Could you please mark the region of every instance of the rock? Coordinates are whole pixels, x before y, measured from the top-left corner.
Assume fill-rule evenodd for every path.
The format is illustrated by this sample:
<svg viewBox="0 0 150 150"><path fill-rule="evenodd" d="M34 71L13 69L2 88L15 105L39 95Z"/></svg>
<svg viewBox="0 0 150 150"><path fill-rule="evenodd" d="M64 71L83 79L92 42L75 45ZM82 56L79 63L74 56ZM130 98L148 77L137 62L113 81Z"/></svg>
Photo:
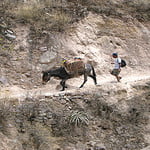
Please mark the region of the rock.
<svg viewBox="0 0 150 150"><path fill-rule="evenodd" d="M142 149L140 150L150 150L150 146L148 146Z"/></svg>
<svg viewBox="0 0 150 150"><path fill-rule="evenodd" d="M52 62L55 61L57 54L57 53L52 51L48 51L44 53L43 54L40 58L40 63L43 64L47 64Z"/></svg>
<svg viewBox="0 0 150 150"><path fill-rule="evenodd" d="M43 52L45 52L49 49L46 47L40 47L40 49L39 50Z"/></svg>
<svg viewBox="0 0 150 150"><path fill-rule="evenodd" d="M8 84L8 81L6 77L2 76L1 78L0 76L0 83L5 85Z"/></svg>
<svg viewBox="0 0 150 150"><path fill-rule="evenodd" d="M4 149L7 150L13 150L11 149L16 150L23 150L23 148L20 142L19 144L19 141L14 139L9 138L1 133L0 134L0 146L1 144L0 150Z"/></svg>
<svg viewBox="0 0 150 150"><path fill-rule="evenodd" d="M105 146L101 143L99 143L94 146L94 150L106 150Z"/></svg>
<svg viewBox="0 0 150 150"><path fill-rule="evenodd" d="M9 39L10 40L15 40L16 38L16 37L13 32L13 31L10 30L6 30L5 33L5 37Z"/></svg>

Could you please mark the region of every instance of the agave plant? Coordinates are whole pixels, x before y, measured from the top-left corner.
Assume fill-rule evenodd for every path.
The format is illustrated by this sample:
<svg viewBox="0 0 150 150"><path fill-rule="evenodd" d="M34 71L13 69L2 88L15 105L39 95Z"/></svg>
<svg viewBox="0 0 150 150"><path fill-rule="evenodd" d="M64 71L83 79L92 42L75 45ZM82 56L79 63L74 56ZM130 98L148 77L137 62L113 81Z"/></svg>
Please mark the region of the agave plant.
<svg viewBox="0 0 150 150"><path fill-rule="evenodd" d="M88 113L86 113L82 111L75 111L70 115L69 119L69 123L76 126L87 125L89 124L89 118L87 114Z"/></svg>

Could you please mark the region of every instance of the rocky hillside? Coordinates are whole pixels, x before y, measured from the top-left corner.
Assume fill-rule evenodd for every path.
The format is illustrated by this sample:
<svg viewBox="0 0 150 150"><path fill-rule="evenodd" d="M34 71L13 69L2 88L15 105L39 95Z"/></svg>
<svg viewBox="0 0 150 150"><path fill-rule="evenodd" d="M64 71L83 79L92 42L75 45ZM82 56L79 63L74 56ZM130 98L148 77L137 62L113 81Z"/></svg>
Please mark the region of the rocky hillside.
<svg viewBox="0 0 150 150"><path fill-rule="evenodd" d="M47 89L47 94L43 91L36 91L33 96L28 93L28 97L13 98L9 98L1 99L0 115L1 119L0 125L0 143L2 149L14 150L90 150L116 150L120 149L131 150L149 150L150 138L149 139L150 121L149 115L150 106L150 81L145 79L145 80L127 83L129 84L106 83L100 86L79 90L79 89L63 92L50 93Z"/></svg>
<svg viewBox="0 0 150 150"><path fill-rule="evenodd" d="M150 136L149 132L150 128L150 120L149 116L150 108L150 58L150 19L149 12L150 4L149 0L137 0L133 1L129 0L99 0L57 1L45 0L41 2L36 0L28 1L19 1L1 0L0 5L0 62L0 143L0 149L17 150L150 150ZM62 65L62 60L72 58L76 56L81 57L86 61L92 63L96 71L98 83L96 87L90 78L82 89L78 88L83 81L83 77L71 79L67 81L68 87L65 92L60 92L59 80L53 79L46 85L42 85L41 78L43 70L47 70L53 67ZM113 67L111 63L113 60L111 56L112 52L118 52L120 57L126 60L127 66L121 70L122 79L121 83L117 83L115 78L111 76L109 71Z"/></svg>
<svg viewBox="0 0 150 150"><path fill-rule="evenodd" d="M1 49L0 53L1 65L1 75L0 80L1 86L6 85L17 85L23 88L32 88L35 86L40 86L41 82L41 71L46 70L54 66L59 66L63 63L60 61L64 58L69 59L76 56L81 57L88 61L92 62L98 75L106 77L112 67L110 64L111 60L111 52L118 52L120 56L127 60L127 68L122 71L123 74L128 75L132 73L142 74L146 74L150 67L149 58L149 36L150 36L148 10L147 1L143 1L140 11L144 13L143 17L147 16L143 22L138 18L135 17L138 11L133 10L138 8L138 0L136 4L124 3L114 3L114 1L110 1L109 3L98 3L99 9L105 8L104 12L99 12L95 13L96 9L93 8L95 3L89 8L89 4L80 4L81 6L86 8L86 16L73 24L67 25L69 26L64 32L48 31L49 27L40 29L41 25L38 21L37 26L33 25L33 22L22 23L20 18L17 18L19 15L13 16L8 12L2 12L5 14L1 18L2 22L1 27ZM113 10L116 8L115 12L110 9L110 15L105 12L107 9L111 2L112 3ZM119 9L123 13L120 17L118 13ZM130 10L128 15L126 11L127 7ZM28 20L27 14L22 16ZM45 26L47 26L48 22L45 22ZM7 15L7 19L3 17ZM22 8L25 14L26 11ZM15 8L19 11L21 9ZM19 22L17 24L13 21ZM93 9L90 11L87 9Z"/></svg>

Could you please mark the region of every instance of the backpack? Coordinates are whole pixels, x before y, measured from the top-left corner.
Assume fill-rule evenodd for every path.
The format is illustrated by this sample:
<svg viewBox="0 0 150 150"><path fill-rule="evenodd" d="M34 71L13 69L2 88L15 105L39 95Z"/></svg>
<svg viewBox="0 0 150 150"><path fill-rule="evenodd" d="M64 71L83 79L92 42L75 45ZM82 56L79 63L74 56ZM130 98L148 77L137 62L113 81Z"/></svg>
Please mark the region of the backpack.
<svg viewBox="0 0 150 150"><path fill-rule="evenodd" d="M122 59L121 60L121 67L125 67L126 65L126 61Z"/></svg>

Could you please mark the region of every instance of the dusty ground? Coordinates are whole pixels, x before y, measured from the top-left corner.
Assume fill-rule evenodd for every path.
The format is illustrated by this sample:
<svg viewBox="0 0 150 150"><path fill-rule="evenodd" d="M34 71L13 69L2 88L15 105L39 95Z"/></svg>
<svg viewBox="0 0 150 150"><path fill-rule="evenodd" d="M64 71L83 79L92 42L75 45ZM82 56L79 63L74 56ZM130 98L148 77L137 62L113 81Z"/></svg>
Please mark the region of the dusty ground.
<svg viewBox="0 0 150 150"><path fill-rule="evenodd" d="M74 78L69 80L66 82L68 87L66 90L61 92L60 80L57 80L53 78L45 85L41 85L32 89L24 89L20 87L16 86L10 86L2 88L1 89L0 99L7 98L13 98L22 100L27 98L28 97L39 97L53 95L67 92L71 93L79 91L83 92L86 91L93 91L100 87L104 89L111 90L111 87L119 88L120 86L127 89L130 89L130 86L135 84L140 81L143 81L143 83L147 80L149 80L150 78L149 72L145 72L144 75L139 73L130 74L123 77L120 83L117 82L115 77L112 76L108 74L104 76L97 76L97 81L98 83L95 87L93 80L90 78L88 78L88 80L82 89L79 88L79 87L83 81L83 76L78 78ZM125 67L122 71L123 72L125 71Z"/></svg>
<svg viewBox="0 0 150 150"><path fill-rule="evenodd" d="M27 101L23 100L40 98L39 99L45 101L52 96L60 97L70 92L72 100L77 94L77 96L95 93L100 96L102 90L104 92L102 96L106 98L106 105L109 109L109 106L115 104L114 112L118 106L120 113L123 112L128 115L127 108L134 105L146 115L149 112L142 107L148 108L148 95L146 100L141 101L142 97L141 93L144 94L145 83L150 80L150 49L149 45L150 41L150 28L149 23L141 22L130 16L122 20L111 17L104 16L93 14L92 13L83 20L72 26L73 32L69 32L63 34L49 35L48 43L43 42L45 39L40 39L38 45L30 44L31 40L29 34L29 28L19 25L14 29L17 36L15 43L15 51L7 52L8 51L3 51L0 56L1 62L1 68L0 72L2 77L0 79L0 100L6 100L19 105ZM78 88L83 81L83 77L71 79L67 81L68 88L66 91L60 92L59 80L53 79L45 85L41 85L41 71L61 64L62 57L68 59L77 56L78 56L84 59L88 62L92 62L97 74L98 85L94 86L92 79L89 79L82 89ZM122 135L121 128L125 129L127 135L124 136L131 136L131 143L138 140L142 143L136 136L132 133L132 129L143 132L144 127L144 131L145 143L149 145L149 133L147 132L149 128L149 124L143 123L141 117L138 125L135 123L138 116L134 116L133 120L135 124L126 124L130 126L125 128L122 124L117 128L119 133L119 139ZM115 78L109 74L109 70L114 67L110 63L114 60L110 57L113 52L118 52L120 57L125 59L127 62L127 67L122 68L121 75L123 77L120 83L116 82ZM97 132L103 132L103 130L99 130L98 124L103 125L103 119L107 119L105 117L101 119L102 116L96 116L90 129L90 137L91 141L94 141L95 135L98 139ZM73 108L72 102L66 100L65 103L62 99L62 103L58 101L55 101L50 104L54 105L57 109L57 104L61 105L60 110L56 109L55 111L61 112L61 108L64 108L64 103L67 108ZM106 138L112 133L112 140L115 147L114 136L116 132L110 127L111 130L104 132L102 136L108 132ZM77 99L77 103L84 108L85 105L82 99ZM106 124L117 125L121 122L116 120L117 123L111 124L111 120L106 120ZM70 148L75 147L79 150L83 143L78 143ZM91 111L90 107L90 101L87 109L90 112L97 108L93 106ZM117 93L115 98L111 97L111 92ZM135 150L131 144L130 150ZM140 147L147 147L146 150L148 150L148 145ZM137 84L138 90L134 90ZM140 129L140 122L143 125ZM132 120L132 115L128 118ZM139 95L141 99L137 99ZM51 102L51 98L47 100ZM97 105L93 101L93 105ZM142 85L141 90L139 85ZM124 93L126 98L124 100ZM108 141L106 139L106 146ZM149 84L145 87L148 88ZM26 141L29 142L30 138ZM131 126L131 129L127 129ZM60 141L58 142L54 141L58 144Z"/></svg>

